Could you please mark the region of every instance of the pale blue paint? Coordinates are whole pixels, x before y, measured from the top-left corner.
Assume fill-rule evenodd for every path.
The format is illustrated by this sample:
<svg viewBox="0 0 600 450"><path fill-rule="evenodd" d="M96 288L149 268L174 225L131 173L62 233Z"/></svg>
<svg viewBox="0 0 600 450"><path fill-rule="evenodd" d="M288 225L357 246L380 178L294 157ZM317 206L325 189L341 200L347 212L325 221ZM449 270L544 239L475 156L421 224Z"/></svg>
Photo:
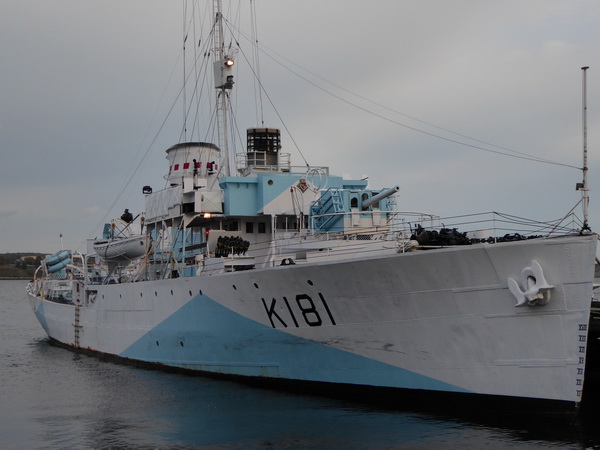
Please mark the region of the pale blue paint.
<svg viewBox="0 0 600 450"><path fill-rule="evenodd" d="M45 315L45 302L41 301L38 306L35 310L35 314L39 322L46 333L49 334L49 330Z"/></svg>
<svg viewBox="0 0 600 450"><path fill-rule="evenodd" d="M258 204L257 191L258 177L225 177L220 180L220 185L224 192L224 212L225 216L253 216L257 214Z"/></svg>
<svg viewBox="0 0 600 450"><path fill-rule="evenodd" d="M264 206L267 205L278 197L283 193L286 193L288 198L290 198L289 190L291 186L297 183L297 181L305 175L293 174L269 174L265 175L259 176L259 181L257 186L259 202L257 213L264 213Z"/></svg>
<svg viewBox="0 0 600 450"><path fill-rule="evenodd" d="M280 378L340 383L459 392L468 392L461 388L406 370L294 336L243 317L227 309L205 296L197 296L170 317L161 323L119 355L128 358L194 369L249 376L264 376Z"/></svg>
<svg viewBox="0 0 600 450"><path fill-rule="evenodd" d="M255 216L263 211L264 206L268 204L283 193L288 191L290 187L300 179L303 175L299 174L288 174L268 173L250 177L225 177L220 180L220 185L224 192L225 215L230 216Z"/></svg>
<svg viewBox="0 0 600 450"><path fill-rule="evenodd" d="M301 178L307 177L302 173L260 173L255 176L241 177L224 177L220 179L219 183L224 192L224 216L254 216L262 212L264 207L277 198L281 194L289 191L290 186L294 185ZM368 181L360 180L346 180L338 176L327 176L327 188L359 190L366 188Z"/></svg>

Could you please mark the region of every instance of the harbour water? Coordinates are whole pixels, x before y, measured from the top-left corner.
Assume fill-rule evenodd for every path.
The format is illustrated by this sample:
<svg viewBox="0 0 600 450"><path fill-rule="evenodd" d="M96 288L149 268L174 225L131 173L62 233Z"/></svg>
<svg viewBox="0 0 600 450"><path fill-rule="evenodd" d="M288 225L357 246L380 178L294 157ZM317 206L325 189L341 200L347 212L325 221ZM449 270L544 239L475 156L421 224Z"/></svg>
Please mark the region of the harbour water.
<svg viewBox="0 0 600 450"><path fill-rule="evenodd" d="M271 390L230 381L141 369L75 353L50 344L32 312L24 290L26 281L0 281L0 449L41 448L255 448L389 449L400 448L600 448L600 429L592 406L574 418L516 414L512 417L480 417L475 410L467 415L440 414L437 408L411 410L398 406L367 404L346 399Z"/></svg>

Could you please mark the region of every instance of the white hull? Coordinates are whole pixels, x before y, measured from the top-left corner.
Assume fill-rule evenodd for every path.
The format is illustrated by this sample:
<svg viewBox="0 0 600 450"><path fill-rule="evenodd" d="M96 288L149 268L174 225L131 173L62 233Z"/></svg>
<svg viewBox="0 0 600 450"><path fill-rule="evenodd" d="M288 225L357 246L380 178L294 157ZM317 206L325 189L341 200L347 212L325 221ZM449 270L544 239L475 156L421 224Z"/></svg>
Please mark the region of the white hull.
<svg viewBox="0 0 600 450"><path fill-rule="evenodd" d="M64 344L141 361L195 370L229 374L395 388L419 389L581 402L596 246L595 235L454 247L342 262L293 265L214 275L108 285L88 285L82 306L59 304L33 296L31 300L38 319L50 337ZM547 305L520 306L509 288L509 278L517 280L533 260L539 263L553 292Z"/></svg>

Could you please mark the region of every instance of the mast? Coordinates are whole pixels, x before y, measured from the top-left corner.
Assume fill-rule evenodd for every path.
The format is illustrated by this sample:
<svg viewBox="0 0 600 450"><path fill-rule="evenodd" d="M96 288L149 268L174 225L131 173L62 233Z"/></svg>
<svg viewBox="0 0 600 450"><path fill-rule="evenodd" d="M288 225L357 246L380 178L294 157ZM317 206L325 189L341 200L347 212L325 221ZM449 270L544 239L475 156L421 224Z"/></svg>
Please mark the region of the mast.
<svg viewBox="0 0 600 450"><path fill-rule="evenodd" d="M583 222L582 231L590 230L588 223L589 194L588 181L587 149L587 76L586 78L588 66L581 67L583 77L582 84L582 94L583 138L583 165L582 169L583 173L583 181L581 185L583 209Z"/></svg>
<svg viewBox="0 0 600 450"><path fill-rule="evenodd" d="M231 176L235 174L235 164L233 150L229 148L228 139L229 128L228 125L228 108L229 92L232 88L234 83L233 78L233 69L234 62L233 58L225 53L225 45L224 41L222 7L221 0L213 0L213 17L215 18L213 38L214 71L215 87L217 90L217 123L218 145L222 152L223 158L222 166L226 176Z"/></svg>

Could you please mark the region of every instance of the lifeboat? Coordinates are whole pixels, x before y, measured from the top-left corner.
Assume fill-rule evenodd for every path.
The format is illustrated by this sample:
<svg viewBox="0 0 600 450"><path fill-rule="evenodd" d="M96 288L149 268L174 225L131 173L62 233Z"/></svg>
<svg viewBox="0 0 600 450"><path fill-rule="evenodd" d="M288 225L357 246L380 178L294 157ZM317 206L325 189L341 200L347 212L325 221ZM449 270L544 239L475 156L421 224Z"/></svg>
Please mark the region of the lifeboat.
<svg viewBox="0 0 600 450"><path fill-rule="evenodd" d="M146 252L146 244L147 240L146 235L132 232L130 225L132 224L116 219L110 224L106 224L103 239L94 242L93 247L96 253L103 260L108 261L131 260L144 256Z"/></svg>
<svg viewBox="0 0 600 450"><path fill-rule="evenodd" d="M100 241L96 241L92 246L101 259L106 260L119 260L117 259L132 260L138 258L144 255L146 251L146 236L142 235L134 235L124 238L118 238Z"/></svg>

